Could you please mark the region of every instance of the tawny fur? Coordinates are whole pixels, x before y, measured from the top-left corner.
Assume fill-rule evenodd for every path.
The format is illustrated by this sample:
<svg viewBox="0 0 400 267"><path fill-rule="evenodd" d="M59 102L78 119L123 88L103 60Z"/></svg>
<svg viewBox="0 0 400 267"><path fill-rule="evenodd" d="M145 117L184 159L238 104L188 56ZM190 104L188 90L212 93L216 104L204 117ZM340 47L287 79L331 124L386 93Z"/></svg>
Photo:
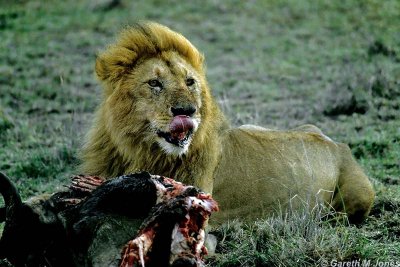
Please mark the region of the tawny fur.
<svg viewBox="0 0 400 267"><path fill-rule="evenodd" d="M238 128L230 128L212 96L206 80L203 64L203 57L195 47L181 35L164 26L154 23L142 23L124 30L117 41L97 56L96 73L104 88L104 93L81 156L82 162L81 171L88 174L111 177L141 170L174 178L187 184L193 184L210 193L214 189L214 197L220 203L221 211L213 217L220 222L235 218L259 218L272 213L279 208L306 206L312 207L318 200L330 204L339 211L346 211L354 222L362 221L367 215L375 198L371 183L353 158L347 146L334 142L313 125L302 126L291 131L271 131L258 126L249 125ZM187 151L178 155L170 152L174 149L165 144L157 137L156 128L167 129L172 117L171 106L190 104L197 108L194 117L200 124ZM164 80L165 89L159 91L148 87L147 81L155 77ZM197 83L190 88L184 84L187 77L194 77Z"/></svg>
<svg viewBox="0 0 400 267"><path fill-rule="evenodd" d="M222 136L223 152L219 165L214 174L214 189L213 196L218 201L222 211L215 214L212 218L220 222L236 218L260 218L273 213L284 213L287 208L296 210L303 209L312 209L319 203L324 203L332 207L337 211L347 213L351 222L358 223L365 219L371 209L374 198L374 193L371 183L353 157L347 145L335 142L323 134L320 129L312 125L305 125L289 131L276 131L254 127L248 127L228 130Z"/></svg>

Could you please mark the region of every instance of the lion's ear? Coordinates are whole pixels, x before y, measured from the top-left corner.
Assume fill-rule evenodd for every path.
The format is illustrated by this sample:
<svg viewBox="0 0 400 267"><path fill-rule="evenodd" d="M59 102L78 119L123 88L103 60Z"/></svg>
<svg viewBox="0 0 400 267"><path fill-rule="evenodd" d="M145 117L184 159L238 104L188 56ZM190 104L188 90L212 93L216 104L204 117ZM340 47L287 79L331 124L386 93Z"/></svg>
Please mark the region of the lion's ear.
<svg viewBox="0 0 400 267"><path fill-rule="evenodd" d="M114 83L118 81L132 68L135 63L137 59L137 55L134 51L121 47L112 47L107 50L99 54L96 59L95 70L97 76L99 80L110 83Z"/></svg>

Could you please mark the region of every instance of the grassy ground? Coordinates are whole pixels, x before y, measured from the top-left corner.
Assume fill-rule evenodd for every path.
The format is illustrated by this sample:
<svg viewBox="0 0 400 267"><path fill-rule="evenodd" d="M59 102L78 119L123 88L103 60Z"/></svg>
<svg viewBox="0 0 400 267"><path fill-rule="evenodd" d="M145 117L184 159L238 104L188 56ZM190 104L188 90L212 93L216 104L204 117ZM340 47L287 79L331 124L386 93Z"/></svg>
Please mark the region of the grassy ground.
<svg viewBox="0 0 400 267"><path fill-rule="evenodd" d="M0 169L12 177L24 198L44 192L50 192L60 189L74 171L77 163L76 156L96 105L100 89L94 78L93 67L96 52L110 42L121 27L140 19L154 20L167 25L187 36L206 56L209 81L221 106L234 124L255 123L272 128L288 128L304 123L316 124L333 139L350 144L354 154L372 179L377 192L377 200L370 218L361 227L347 226L344 222L334 225L319 218L320 214L295 214L283 219L274 218L247 225L235 221L215 231L223 240L218 247L218 257L211 259L210 266L302 266L330 264L332 260L370 260L374 263L392 261L400 259L400 66L400 2L396 0L300 1L295 0L243 1L238 0L224 1L207 0L201 1L124 1L118 6L107 5L108 0L87 1L12 1L0 0Z"/></svg>

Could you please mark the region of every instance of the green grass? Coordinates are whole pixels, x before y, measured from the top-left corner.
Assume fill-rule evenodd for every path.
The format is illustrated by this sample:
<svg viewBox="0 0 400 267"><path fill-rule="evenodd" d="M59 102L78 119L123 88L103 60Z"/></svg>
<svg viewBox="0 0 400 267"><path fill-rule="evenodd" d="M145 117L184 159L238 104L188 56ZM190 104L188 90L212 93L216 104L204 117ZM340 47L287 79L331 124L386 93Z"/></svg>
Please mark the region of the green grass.
<svg viewBox="0 0 400 267"><path fill-rule="evenodd" d="M0 0L0 169L12 177L24 199L37 194L59 190L75 171L78 153L82 139L87 130L101 91L94 78L93 70L95 54L109 43L121 27L141 19L151 19L167 25L187 36L206 56L209 83L221 106L234 124L255 123L272 128L289 128L304 123L314 123L335 140L349 143L355 155L373 181L377 191L377 201L371 216L360 228L343 224L334 226L313 216L298 214L286 219L273 218L247 225L237 221L214 231L225 240L218 247L220 254L211 261L213 266L304 266L321 264L323 260L340 259L366 259L387 261L400 258L399 226L400 196L400 2L396 0L302 1L291 0L245 1L236 0L226 1L165 1L155 0L123 1L121 6L106 11L99 3L106 1L10 1Z"/></svg>

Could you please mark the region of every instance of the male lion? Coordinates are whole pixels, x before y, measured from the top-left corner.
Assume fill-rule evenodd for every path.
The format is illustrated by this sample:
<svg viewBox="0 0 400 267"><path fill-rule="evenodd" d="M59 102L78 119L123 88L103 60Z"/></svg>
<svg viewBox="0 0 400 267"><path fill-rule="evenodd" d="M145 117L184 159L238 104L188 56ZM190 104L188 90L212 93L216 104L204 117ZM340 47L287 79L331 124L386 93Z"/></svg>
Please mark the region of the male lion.
<svg viewBox="0 0 400 267"><path fill-rule="evenodd" d="M104 88L103 96L82 153L82 171L88 174L112 177L141 170L177 179L187 184L193 184L208 192L212 192L215 199L219 202L221 211L213 218L220 222L234 218L259 218L282 208L306 206L312 208L317 201L322 201L347 214L352 222L361 222L368 214L375 198L371 183L353 158L347 146L333 141L327 137L315 126L308 125L289 131L271 131L258 126L244 126L231 129L213 98L207 83L203 66L203 56L186 38L164 26L154 23L142 23L123 30L117 42L98 55L96 62L96 73Z"/></svg>

